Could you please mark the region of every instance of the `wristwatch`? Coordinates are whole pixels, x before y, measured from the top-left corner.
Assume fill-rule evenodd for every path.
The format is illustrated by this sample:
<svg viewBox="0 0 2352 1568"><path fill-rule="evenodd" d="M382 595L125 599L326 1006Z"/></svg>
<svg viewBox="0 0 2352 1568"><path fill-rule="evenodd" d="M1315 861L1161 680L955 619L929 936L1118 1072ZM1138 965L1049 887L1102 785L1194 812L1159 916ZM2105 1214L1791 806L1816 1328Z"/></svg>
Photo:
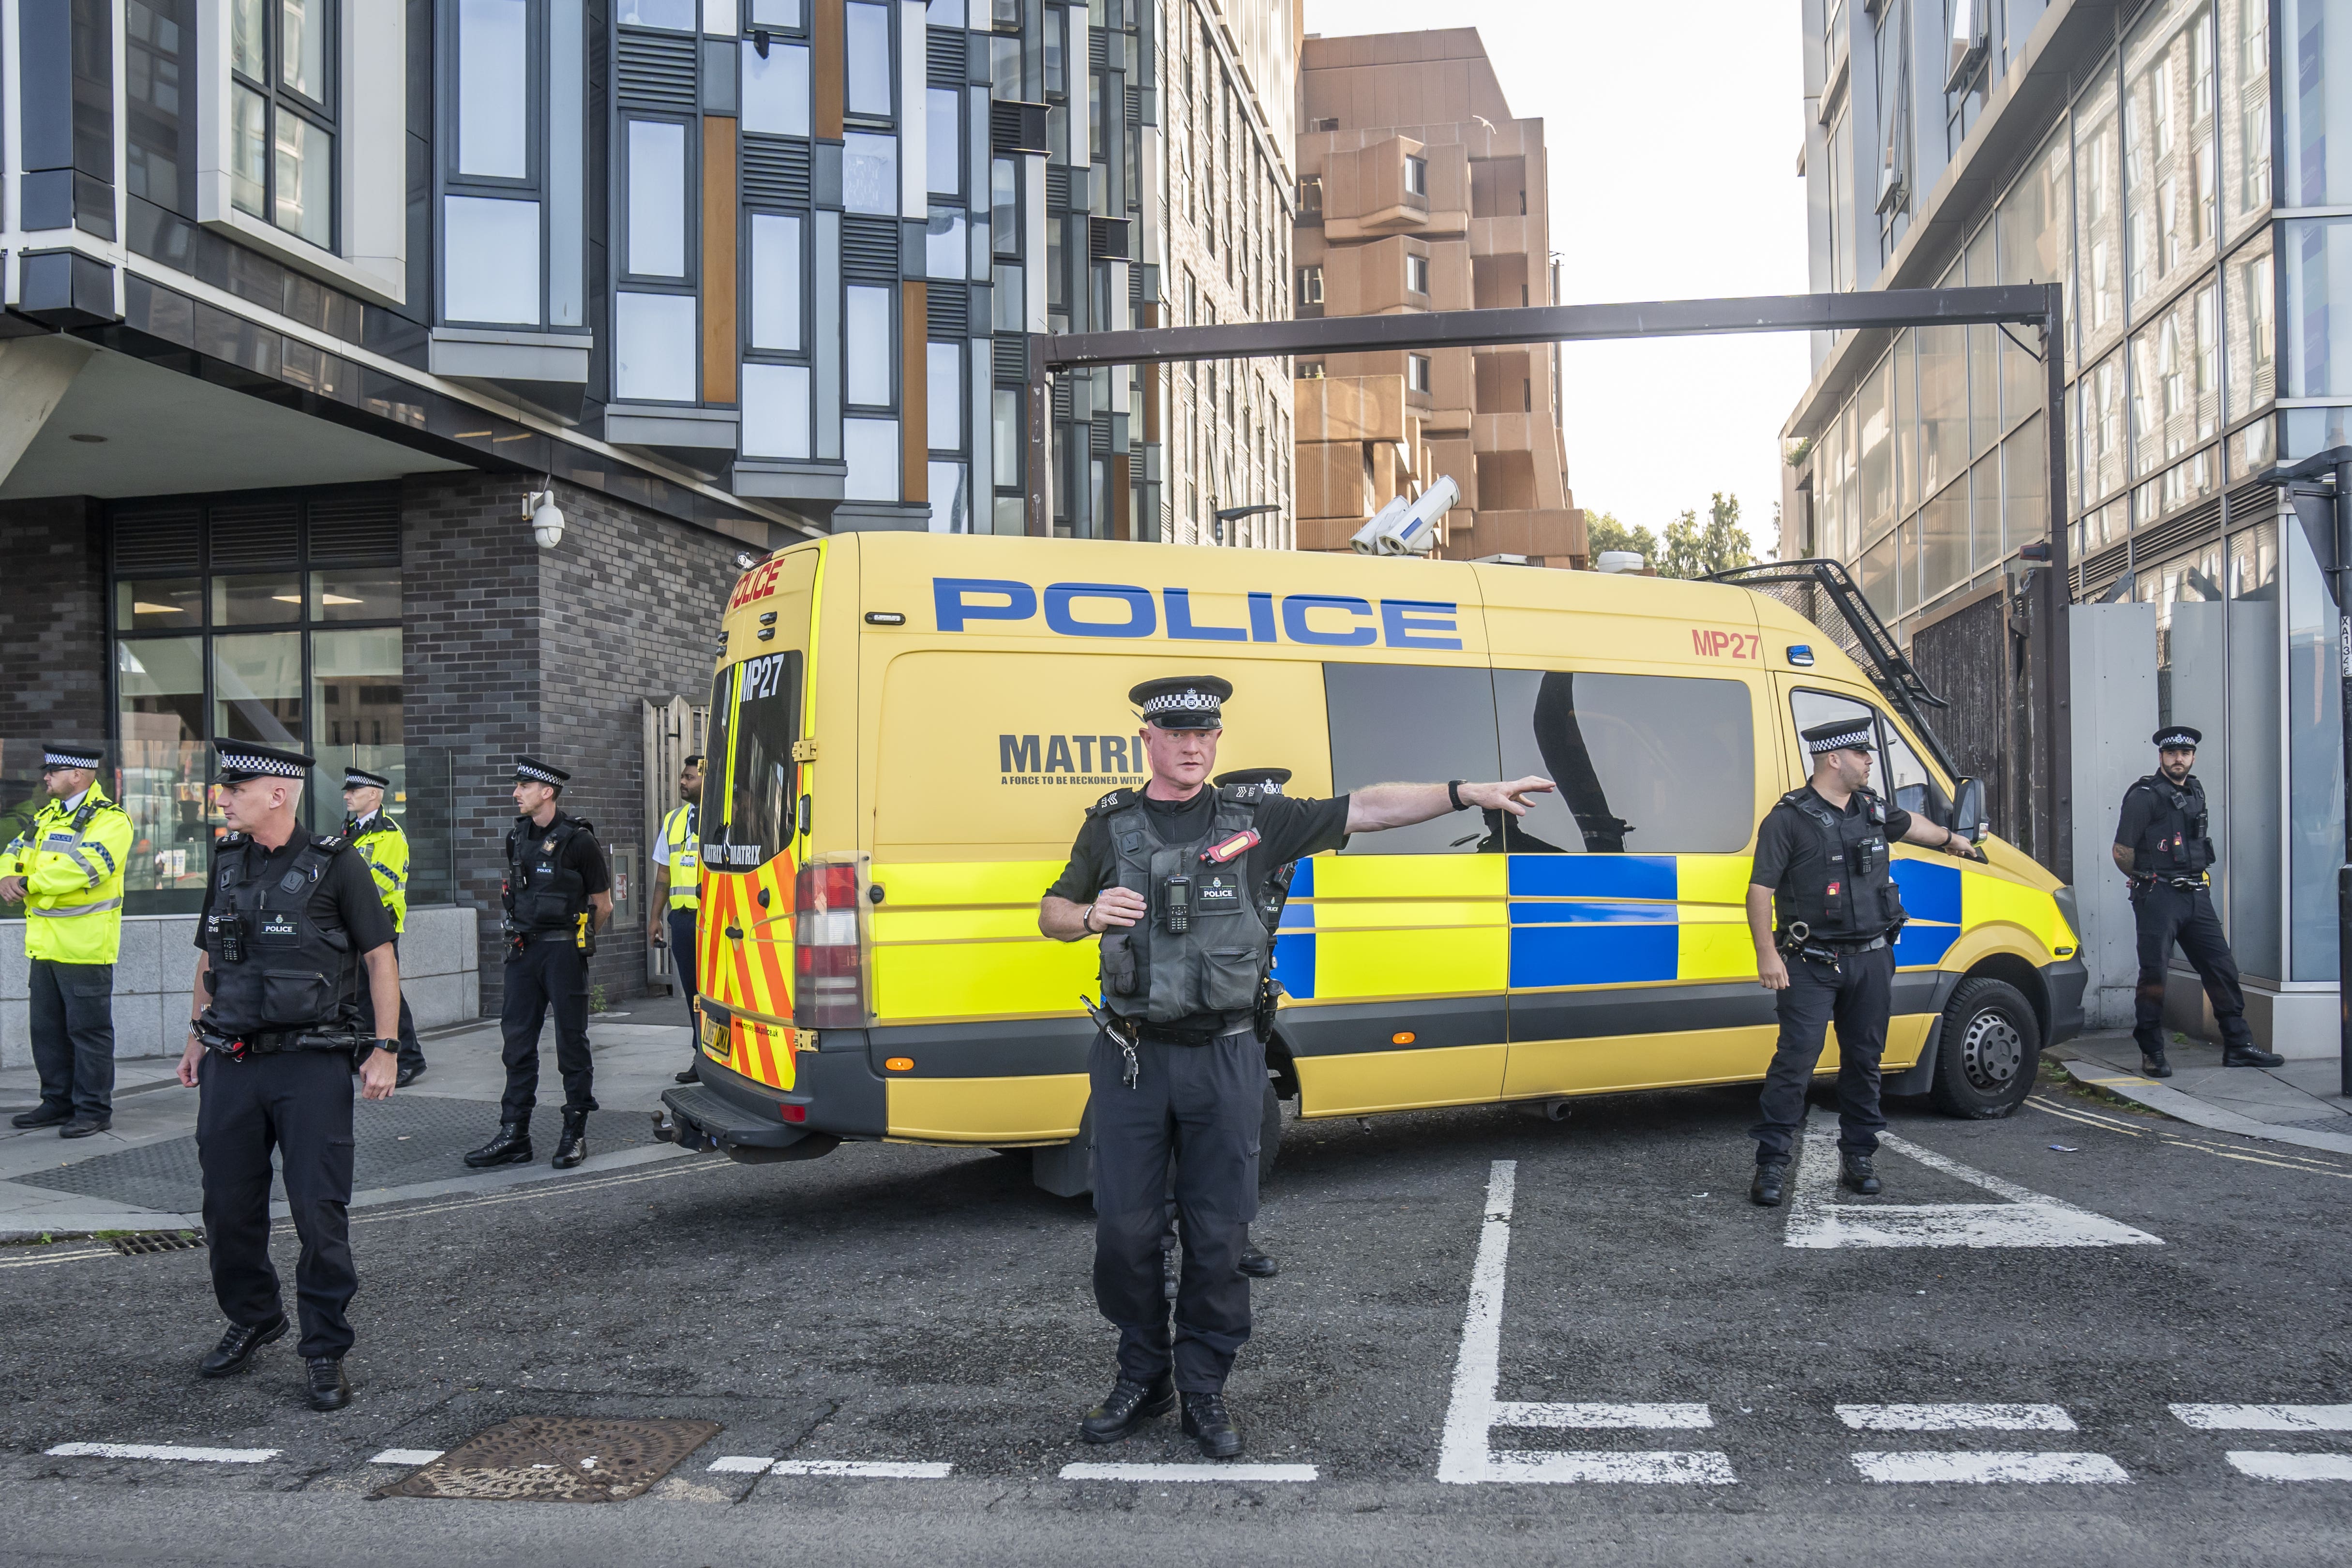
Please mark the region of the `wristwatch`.
<svg viewBox="0 0 2352 1568"><path fill-rule="evenodd" d="M401 1042L395 1038L378 1038L373 1041L373 1050L392 1052L397 1055Z"/></svg>

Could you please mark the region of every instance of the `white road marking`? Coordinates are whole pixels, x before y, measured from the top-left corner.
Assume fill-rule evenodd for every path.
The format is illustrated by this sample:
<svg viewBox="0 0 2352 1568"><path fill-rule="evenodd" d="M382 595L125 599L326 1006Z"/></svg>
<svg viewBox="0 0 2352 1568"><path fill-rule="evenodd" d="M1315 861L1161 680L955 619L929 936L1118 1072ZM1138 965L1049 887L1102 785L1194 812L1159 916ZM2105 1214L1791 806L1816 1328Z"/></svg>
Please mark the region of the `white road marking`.
<svg viewBox="0 0 2352 1568"><path fill-rule="evenodd" d="M1836 1414L1850 1429L1880 1431L1947 1431L1968 1430L2037 1431L2076 1431L2076 1424L2060 1406L2028 1404L1842 1404L1835 1406Z"/></svg>
<svg viewBox="0 0 2352 1568"><path fill-rule="evenodd" d="M2122 1124L2108 1117L2086 1113L2074 1107L2063 1107L2040 1096L2030 1096L2024 1103L2032 1108L2072 1121L2135 1137L2141 1136L2143 1130Z"/></svg>
<svg viewBox="0 0 2352 1568"><path fill-rule="evenodd" d="M110 1247L71 1249L0 1260L0 1270L26 1268L109 1257L122 1256Z"/></svg>
<svg viewBox="0 0 2352 1568"><path fill-rule="evenodd" d="M1624 1428L1647 1429L1695 1429L1713 1427L1709 1406L1703 1404L1538 1403L1497 1401L1493 1404L1493 1426L1501 1427L1583 1429Z"/></svg>
<svg viewBox="0 0 2352 1568"><path fill-rule="evenodd" d="M1866 1480L1885 1483L2128 1483L2130 1477L2114 1459L2105 1454L2073 1452L1990 1452L1900 1451L1853 1453L1853 1461Z"/></svg>
<svg viewBox="0 0 2352 1568"><path fill-rule="evenodd" d="M2249 1477L2274 1481L2352 1480L2352 1455L2334 1453L2297 1453L2259 1450L2229 1452L2226 1457L2233 1467Z"/></svg>
<svg viewBox="0 0 2352 1568"><path fill-rule="evenodd" d="M1317 1467L1309 1465L1202 1463L1077 1463L1066 1464L1058 1474L1066 1480L1112 1480L1139 1482L1247 1482L1288 1483L1314 1482L1319 1478Z"/></svg>
<svg viewBox="0 0 2352 1568"><path fill-rule="evenodd" d="M899 1461L863 1461L776 1458L749 1456L723 1456L707 1467L712 1472L867 1479L937 1479L948 1478L953 1467L947 1463Z"/></svg>
<svg viewBox="0 0 2352 1568"><path fill-rule="evenodd" d="M415 1467L430 1463L441 1457L444 1450L412 1448L389 1448L373 1455L368 1462L372 1464L407 1467Z"/></svg>
<svg viewBox="0 0 2352 1568"><path fill-rule="evenodd" d="M56 1457L85 1457L243 1464L258 1464L276 1458L280 1451L273 1448L244 1449L163 1445L68 1442L45 1450L46 1455Z"/></svg>
<svg viewBox="0 0 2352 1568"><path fill-rule="evenodd" d="M1616 1482L1735 1484L1728 1456L1718 1452L1492 1450L1490 1435L1496 1427L1571 1428L1683 1428L1712 1427L1711 1416L1704 1404L1596 1404L1502 1401L1498 1399L1500 1334L1516 1181L1516 1161L1493 1161L1480 1239L1472 1271L1464 1330L1442 1438L1438 1480L1452 1484Z"/></svg>
<svg viewBox="0 0 2352 1568"><path fill-rule="evenodd" d="M2352 1431L2352 1405L2172 1404L2169 1408L2181 1422L2193 1428L2214 1431L2263 1431L2284 1432Z"/></svg>
<svg viewBox="0 0 2352 1568"><path fill-rule="evenodd" d="M2044 1248L2162 1245L2160 1238L1973 1168L1895 1134L1881 1134L1882 1146L2006 1200L1996 1204L1841 1204L1834 1201L1839 1165L1833 1125L1828 1118L1810 1116L1796 1171L1784 1240L1789 1247L1819 1249L1853 1248Z"/></svg>
<svg viewBox="0 0 2352 1568"><path fill-rule="evenodd" d="M1484 1480L1520 1482L1735 1485L1738 1479L1726 1453L1706 1451L1560 1451L1527 1450L1492 1453Z"/></svg>

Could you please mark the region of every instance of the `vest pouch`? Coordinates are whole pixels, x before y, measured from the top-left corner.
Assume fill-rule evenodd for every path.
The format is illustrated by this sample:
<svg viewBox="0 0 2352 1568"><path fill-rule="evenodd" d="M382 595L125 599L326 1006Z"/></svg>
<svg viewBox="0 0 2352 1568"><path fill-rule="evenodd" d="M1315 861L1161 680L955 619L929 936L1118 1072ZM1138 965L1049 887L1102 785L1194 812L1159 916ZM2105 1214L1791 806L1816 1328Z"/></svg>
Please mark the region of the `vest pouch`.
<svg viewBox="0 0 2352 1568"><path fill-rule="evenodd" d="M265 969L262 975L260 1006L263 1026L276 1030L325 1027L336 1018L338 1001L326 977L312 970Z"/></svg>
<svg viewBox="0 0 2352 1568"><path fill-rule="evenodd" d="M1105 934L1100 944L1101 980L1106 995L1130 998L1138 993L1138 963L1130 932L1124 928Z"/></svg>
<svg viewBox="0 0 2352 1568"><path fill-rule="evenodd" d="M1232 1013L1255 1008L1258 999L1260 975L1257 953L1250 948L1204 950L1200 954L1199 988L1203 1009Z"/></svg>

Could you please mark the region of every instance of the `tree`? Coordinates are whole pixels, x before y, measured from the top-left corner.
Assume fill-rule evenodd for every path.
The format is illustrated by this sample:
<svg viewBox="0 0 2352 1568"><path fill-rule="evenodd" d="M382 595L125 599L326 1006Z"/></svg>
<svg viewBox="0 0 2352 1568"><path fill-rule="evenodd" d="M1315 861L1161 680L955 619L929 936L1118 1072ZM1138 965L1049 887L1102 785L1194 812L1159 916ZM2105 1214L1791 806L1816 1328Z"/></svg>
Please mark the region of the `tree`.
<svg viewBox="0 0 2352 1568"><path fill-rule="evenodd" d="M1751 539L1738 526L1739 504L1737 497L1719 492L1713 495L1707 524L1698 524L1694 510L1685 510L1666 528L1658 571L1662 577L1696 579L1727 569L1752 564L1755 559Z"/></svg>
<svg viewBox="0 0 2352 1568"><path fill-rule="evenodd" d="M1611 513L1587 511L1586 516L1589 559L1595 561L1603 551L1630 551L1640 554L1647 565L1654 569L1658 563L1659 539L1648 528L1624 526Z"/></svg>

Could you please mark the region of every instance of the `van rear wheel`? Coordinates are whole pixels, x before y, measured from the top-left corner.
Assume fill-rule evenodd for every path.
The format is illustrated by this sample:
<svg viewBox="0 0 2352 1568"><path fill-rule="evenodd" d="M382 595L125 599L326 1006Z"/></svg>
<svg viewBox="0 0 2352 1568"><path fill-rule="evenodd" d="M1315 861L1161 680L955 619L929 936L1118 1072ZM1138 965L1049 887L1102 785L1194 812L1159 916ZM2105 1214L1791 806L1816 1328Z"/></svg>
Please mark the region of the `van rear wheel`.
<svg viewBox="0 0 2352 1568"><path fill-rule="evenodd" d="M1991 1119L2008 1116L2022 1103L2036 1079L2042 1041L2038 1017L2026 997L2015 987L1999 979L1980 977L1965 980L1956 989L1941 1019L1931 1093L1936 1105L1948 1114L1967 1119Z"/></svg>

